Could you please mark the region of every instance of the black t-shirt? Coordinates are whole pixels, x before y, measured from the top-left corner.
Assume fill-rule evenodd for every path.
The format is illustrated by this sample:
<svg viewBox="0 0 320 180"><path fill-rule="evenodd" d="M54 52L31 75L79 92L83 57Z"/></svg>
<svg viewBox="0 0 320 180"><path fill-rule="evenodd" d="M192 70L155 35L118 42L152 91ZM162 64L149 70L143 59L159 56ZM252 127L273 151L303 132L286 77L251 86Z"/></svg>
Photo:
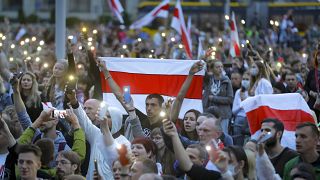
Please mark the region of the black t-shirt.
<svg viewBox="0 0 320 180"><path fill-rule="evenodd" d="M298 153L295 151L287 147L285 148L284 148L282 152L277 156L269 160L272 162L272 163L275 169L276 173L280 175L282 179L283 176L285 164L290 160L295 157L298 156Z"/></svg>
<svg viewBox="0 0 320 180"><path fill-rule="evenodd" d="M156 122L157 123L151 125L149 120L147 116L137 109L136 108L136 113L139 118L142 128L143 132L144 133L146 137L150 137L151 131L156 128L158 127L159 129L162 125L162 121L160 120Z"/></svg>

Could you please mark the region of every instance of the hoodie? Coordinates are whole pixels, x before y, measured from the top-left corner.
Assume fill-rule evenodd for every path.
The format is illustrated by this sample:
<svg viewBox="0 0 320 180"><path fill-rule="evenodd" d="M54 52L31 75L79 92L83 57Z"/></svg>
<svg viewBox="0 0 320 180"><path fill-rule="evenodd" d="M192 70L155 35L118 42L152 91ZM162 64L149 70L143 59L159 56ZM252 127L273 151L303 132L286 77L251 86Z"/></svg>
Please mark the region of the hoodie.
<svg viewBox="0 0 320 180"><path fill-rule="evenodd" d="M110 107L109 105L108 110L108 111L111 117L112 121L111 134L113 135L118 132L119 132L122 127L122 113L119 108L114 107ZM119 136L115 138L116 143L122 145L122 144L126 145L128 151L130 152L131 150L131 144L126 137L120 134Z"/></svg>

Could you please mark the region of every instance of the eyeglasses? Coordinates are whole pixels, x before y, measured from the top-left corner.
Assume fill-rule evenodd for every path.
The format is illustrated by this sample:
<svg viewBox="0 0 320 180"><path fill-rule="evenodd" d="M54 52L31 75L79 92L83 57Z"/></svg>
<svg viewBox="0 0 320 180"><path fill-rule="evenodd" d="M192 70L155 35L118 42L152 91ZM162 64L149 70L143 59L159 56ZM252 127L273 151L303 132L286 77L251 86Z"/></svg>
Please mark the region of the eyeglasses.
<svg viewBox="0 0 320 180"><path fill-rule="evenodd" d="M58 166L60 163L62 165L71 164L71 162L68 162L63 160L61 161L54 161L56 162L56 166Z"/></svg>

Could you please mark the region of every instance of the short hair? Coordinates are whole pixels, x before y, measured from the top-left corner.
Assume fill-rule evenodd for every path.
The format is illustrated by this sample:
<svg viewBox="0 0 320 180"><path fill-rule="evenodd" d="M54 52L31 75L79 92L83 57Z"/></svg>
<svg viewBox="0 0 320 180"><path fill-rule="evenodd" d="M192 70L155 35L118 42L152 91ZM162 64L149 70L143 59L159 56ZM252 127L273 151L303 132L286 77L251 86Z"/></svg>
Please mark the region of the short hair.
<svg viewBox="0 0 320 180"><path fill-rule="evenodd" d="M310 180L316 180L316 174L312 165L307 163L301 162L299 163L292 168L292 170L295 169L297 169L297 172L296 173L292 175L292 179L299 177L302 178Z"/></svg>
<svg viewBox="0 0 320 180"><path fill-rule="evenodd" d="M156 163L154 161L147 158L138 158L134 161L137 162L141 162L143 166L142 173L142 174L149 173L156 173L156 174L158 173L158 169Z"/></svg>
<svg viewBox="0 0 320 180"><path fill-rule="evenodd" d="M63 180L86 180L86 178L80 175L76 174L72 174L72 175L65 176Z"/></svg>
<svg viewBox="0 0 320 180"><path fill-rule="evenodd" d="M132 145L135 144L142 144L146 150L147 153L151 152L151 155L152 153L155 157L157 154L157 147L156 145L151 139L142 137L137 137L139 138L135 138L131 143Z"/></svg>
<svg viewBox="0 0 320 180"><path fill-rule="evenodd" d="M239 146L231 145L233 146L230 146L226 147L222 150L228 153L230 155L228 156L232 156L230 154L231 152L235 155L236 159L238 162L242 160L244 161L244 165L243 170L244 177L248 177L248 168L249 170L248 160L247 156L243 148Z"/></svg>
<svg viewBox="0 0 320 180"><path fill-rule="evenodd" d="M164 101L164 98L159 94L150 94L146 97L146 101L148 99L156 98L158 100L159 106L163 106L162 105Z"/></svg>
<svg viewBox="0 0 320 180"><path fill-rule="evenodd" d="M206 113L199 113L201 114L197 117L203 116L209 118L213 118L220 119L220 114L219 113L215 114L217 113L213 114L209 113L205 112Z"/></svg>
<svg viewBox="0 0 320 180"><path fill-rule="evenodd" d="M36 144L41 150L42 154L41 159L41 163L48 166L50 162L54 160L54 144L52 140L48 138L41 138L35 142L35 146Z"/></svg>
<svg viewBox="0 0 320 180"><path fill-rule="evenodd" d="M162 134L160 128L156 128L152 130L150 136L151 138L157 135L161 135L162 137Z"/></svg>
<svg viewBox="0 0 320 180"><path fill-rule="evenodd" d="M59 154L60 155L65 158L69 160L72 163L70 164L75 164L77 165L77 169L75 170L75 174L80 174L81 166L81 160L79 156L76 152L70 150L68 151L60 151Z"/></svg>
<svg viewBox="0 0 320 180"><path fill-rule="evenodd" d="M206 160L207 158L208 160L208 154L205 148L199 144L190 144L187 148L197 149L199 151L199 155L200 159Z"/></svg>
<svg viewBox="0 0 320 180"><path fill-rule="evenodd" d="M33 144L27 144L25 145L19 145L18 148L18 154L25 153L32 153L37 157L40 159L42 155L42 153L41 149L37 146Z"/></svg>
<svg viewBox="0 0 320 180"><path fill-rule="evenodd" d="M285 78L288 76L294 76L297 80L296 75L296 74L292 72L289 72L285 74Z"/></svg>
<svg viewBox="0 0 320 180"><path fill-rule="evenodd" d="M309 122L303 122L305 123L301 123L296 126L296 129L300 129L306 127L310 127L311 130L314 135L318 138L319 138L319 131L316 125L316 124Z"/></svg>

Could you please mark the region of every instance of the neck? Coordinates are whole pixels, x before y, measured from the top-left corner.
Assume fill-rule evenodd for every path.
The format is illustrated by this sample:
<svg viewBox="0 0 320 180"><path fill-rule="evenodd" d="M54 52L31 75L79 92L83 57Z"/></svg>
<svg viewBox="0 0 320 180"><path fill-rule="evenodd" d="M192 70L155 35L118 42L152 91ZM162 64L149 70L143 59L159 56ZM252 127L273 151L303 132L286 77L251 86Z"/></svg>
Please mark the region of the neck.
<svg viewBox="0 0 320 180"><path fill-rule="evenodd" d="M269 157L269 158L273 158L277 156L278 155L283 151L284 147L283 148L279 142L275 145L275 146L270 148L266 148L266 151Z"/></svg>
<svg viewBox="0 0 320 180"><path fill-rule="evenodd" d="M196 136L194 132L186 132L186 134L190 140L192 140L196 139Z"/></svg>
<svg viewBox="0 0 320 180"><path fill-rule="evenodd" d="M29 89L24 89L22 92L22 93L24 96L28 96L30 94L31 90Z"/></svg>
<svg viewBox="0 0 320 180"><path fill-rule="evenodd" d="M165 152L165 146L164 146L160 149L158 149L158 152L159 156L157 157L163 157L163 156Z"/></svg>
<svg viewBox="0 0 320 180"><path fill-rule="evenodd" d="M214 79L220 80L222 76L221 74L212 74L214 75Z"/></svg>
<svg viewBox="0 0 320 180"><path fill-rule="evenodd" d="M64 79L60 77L56 77L56 84L60 86L63 80Z"/></svg>
<svg viewBox="0 0 320 180"><path fill-rule="evenodd" d="M317 151L315 150L317 149L313 149L311 152L303 153L305 154L300 154L300 156L304 162L308 163L312 163L316 161L319 157L319 155Z"/></svg>
<svg viewBox="0 0 320 180"><path fill-rule="evenodd" d="M150 125L157 123L159 120L158 116L153 117L151 118L152 117L148 118L150 123Z"/></svg>
<svg viewBox="0 0 320 180"><path fill-rule="evenodd" d="M44 133L43 137L45 138L49 138L53 140L55 140L57 136L56 131L56 129L54 128L52 129L51 129Z"/></svg>

